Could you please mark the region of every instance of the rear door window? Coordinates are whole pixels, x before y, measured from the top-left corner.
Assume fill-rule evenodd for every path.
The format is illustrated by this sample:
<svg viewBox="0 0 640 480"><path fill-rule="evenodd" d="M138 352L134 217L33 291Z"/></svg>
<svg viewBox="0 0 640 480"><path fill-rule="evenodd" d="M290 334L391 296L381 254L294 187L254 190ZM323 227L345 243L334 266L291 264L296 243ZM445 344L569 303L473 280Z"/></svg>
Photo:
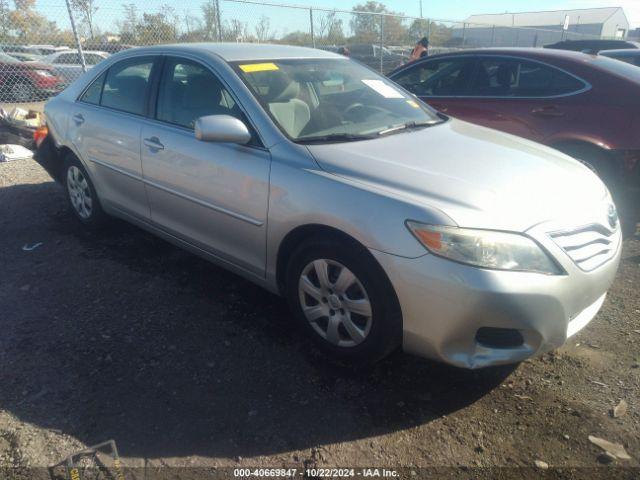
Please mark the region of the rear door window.
<svg viewBox="0 0 640 480"><path fill-rule="evenodd" d="M479 62L471 91L471 96L504 97L550 97L569 94L582 90L585 86L584 82L560 70L548 65L521 59L492 57L493 58L482 58Z"/></svg>
<svg viewBox="0 0 640 480"><path fill-rule="evenodd" d="M114 65L108 70L102 94L101 105L121 111L134 114L141 115L145 114L145 105L150 77L155 59L148 57L124 60Z"/></svg>
<svg viewBox="0 0 640 480"><path fill-rule="evenodd" d="M471 81L475 68L475 61L472 57L447 58L446 59L422 62L401 72L392 79L412 93L419 96L462 96L468 94Z"/></svg>
<svg viewBox="0 0 640 480"><path fill-rule="evenodd" d="M106 72L104 72L88 87L80 98L80 101L94 105L99 105L103 87L105 76L106 78Z"/></svg>

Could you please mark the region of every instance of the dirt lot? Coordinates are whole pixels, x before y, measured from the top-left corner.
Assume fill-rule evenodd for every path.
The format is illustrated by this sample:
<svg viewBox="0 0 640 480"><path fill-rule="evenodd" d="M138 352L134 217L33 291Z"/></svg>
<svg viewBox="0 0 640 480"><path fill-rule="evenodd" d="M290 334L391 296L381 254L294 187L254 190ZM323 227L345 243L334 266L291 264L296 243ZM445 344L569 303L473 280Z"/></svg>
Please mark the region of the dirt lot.
<svg viewBox="0 0 640 480"><path fill-rule="evenodd" d="M285 302L233 275L130 226L116 222L111 230L97 234L84 231L68 212L62 191L34 161L0 164L0 467L28 467L52 465L79 448L114 438L125 466L232 466L405 467L407 476L421 475L420 467L468 467L472 469L439 471L464 478L494 478L507 471L521 479L527 471L532 477L545 470L493 470L474 467L533 467L536 460L547 462L554 477L565 474L556 467L581 467L575 478L611 477L638 478L640 470L619 469L640 464L640 238L626 240L619 275L598 318L559 351L513 367L469 372L398 354L368 370L351 370L326 363L291 325ZM632 459L604 464L603 451L588 440L589 434L623 445ZM614 419L609 411L622 399L629 405L625 415Z"/></svg>

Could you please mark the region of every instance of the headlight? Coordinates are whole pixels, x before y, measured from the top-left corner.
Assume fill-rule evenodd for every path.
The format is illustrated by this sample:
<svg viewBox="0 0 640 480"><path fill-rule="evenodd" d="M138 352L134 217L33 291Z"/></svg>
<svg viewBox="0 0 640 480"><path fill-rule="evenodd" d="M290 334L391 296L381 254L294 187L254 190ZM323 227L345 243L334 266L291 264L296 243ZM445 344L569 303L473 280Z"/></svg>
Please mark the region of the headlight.
<svg viewBox="0 0 640 480"><path fill-rule="evenodd" d="M35 70L34 73L43 77L52 77L53 75L52 73L46 70Z"/></svg>
<svg viewBox="0 0 640 480"><path fill-rule="evenodd" d="M406 221L407 227L424 247L432 253L458 262L491 269L535 272L549 274L561 274L561 270L533 240L521 234L487 230L466 229L455 227L422 224L414 221Z"/></svg>

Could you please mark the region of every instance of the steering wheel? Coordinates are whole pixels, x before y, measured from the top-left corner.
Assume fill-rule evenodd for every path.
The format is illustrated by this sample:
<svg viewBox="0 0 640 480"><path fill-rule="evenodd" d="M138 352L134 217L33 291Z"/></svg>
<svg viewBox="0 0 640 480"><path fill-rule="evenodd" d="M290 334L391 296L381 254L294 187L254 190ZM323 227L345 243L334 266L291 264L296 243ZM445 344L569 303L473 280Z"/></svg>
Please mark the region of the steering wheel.
<svg viewBox="0 0 640 480"><path fill-rule="evenodd" d="M359 102L355 102L347 107L344 111L342 116L347 120L356 121L360 121L365 120L367 116L373 113L387 113L386 110L379 107L365 105Z"/></svg>

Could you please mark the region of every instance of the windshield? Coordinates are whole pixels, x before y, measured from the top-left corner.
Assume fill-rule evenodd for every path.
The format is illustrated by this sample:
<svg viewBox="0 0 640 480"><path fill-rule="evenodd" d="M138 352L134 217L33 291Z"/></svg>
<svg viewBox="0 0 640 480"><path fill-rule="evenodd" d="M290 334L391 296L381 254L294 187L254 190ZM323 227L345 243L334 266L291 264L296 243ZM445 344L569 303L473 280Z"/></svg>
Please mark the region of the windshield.
<svg viewBox="0 0 640 480"><path fill-rule="evenodd" d="M237 72L280 129L293 140L301 142L313 140L348 141L372 137L389 132L437 123L441 121L433 111L383 77L354 61L346 59L284 59L269 61L246 61L233 63Z"/></svg>

